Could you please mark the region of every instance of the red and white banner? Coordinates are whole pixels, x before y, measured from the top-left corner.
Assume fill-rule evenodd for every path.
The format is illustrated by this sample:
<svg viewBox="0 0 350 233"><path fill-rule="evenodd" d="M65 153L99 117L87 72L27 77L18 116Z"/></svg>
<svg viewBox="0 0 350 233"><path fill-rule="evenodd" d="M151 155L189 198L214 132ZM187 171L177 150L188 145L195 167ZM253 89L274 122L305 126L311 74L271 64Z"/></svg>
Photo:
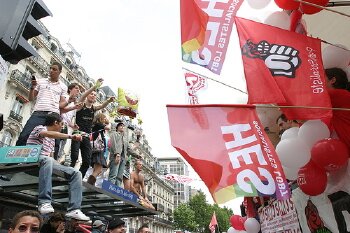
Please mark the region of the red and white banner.
<svg viewBox="0 0 350 233"><path fill-rule="evenodd" d="M243 1L244 0L195 0L197 4L202 10L208 14L209 18L206 28L204 44L197 50L190 53L183 53L182 57L183 61L196 64L205 67L216 74L220 74L225 58L228 45L234 21L234 16L235 16Z"/></svg>
<svg viewBox="0 0 350 233"><path fill-rule="evenodd" d="M188 184L192 182L193 181L194 181L196 180L188 176L175 174L167 174L163 176L160 176L166 180L173 181L175 181L182 184Z"/></svg>
<svg viewBox="0 0 350 233"><path fill-rule="evenodd" d="M280 163L273 146L269 140L257 116L254 106L248 105L168 105L167 107L170 131L172 144L193 168L197 172L208 188L217 203L223 203L240 196L274 196L279 199L288 199L290 195L289 188ZM195 113L200 113L200 118L193 116Z"/></svg>
<svg viewBox="0 0 350 233"><path fill-rule="evenodd" d="M236 17L235 20L242 50L242 56L248 92L248 103L252 104L267 103L275 103L281 106L284 105L332 108L326 87L325 76L321 54L321 45L320 40L309 37L303 35L249 20ZM332 116L332 110L301 108L283 108L282 110L289 119L313 119L328 118Z"/></svg>
<svg viewBox="0 0 350 233"><path fill-rule="evenodd" d="M193 72L186 72L185 74L185 78L187 89L188 96L189 100L189 104L199 104L199 102L197 92L198 92L207 88L207 82L206 78L200 76L200 75L192 73Z"/></svg>
<svg viewBox="0 0 350 233"><path fill-rule="evenodd" d="M300 230L297 212L292 199L284 200L283 201L277 200L259 210L259 218L261 226L261 233L273 233L277 232L292 233L301 233L301 228Z"/></svg>

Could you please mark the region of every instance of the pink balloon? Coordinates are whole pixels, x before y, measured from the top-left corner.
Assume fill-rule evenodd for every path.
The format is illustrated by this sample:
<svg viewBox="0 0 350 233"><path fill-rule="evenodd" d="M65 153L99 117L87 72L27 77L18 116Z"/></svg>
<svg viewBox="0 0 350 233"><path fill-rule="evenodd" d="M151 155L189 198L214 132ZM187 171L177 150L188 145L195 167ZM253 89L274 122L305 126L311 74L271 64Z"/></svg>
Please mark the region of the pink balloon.
<svg viewBox="0 0 350 233"><path fill-rule="evenodd" d="M237 230L245 230L244 225L244 220L241 216L237 215L232 215L230 218L230 220L231 226Z"/></svg>

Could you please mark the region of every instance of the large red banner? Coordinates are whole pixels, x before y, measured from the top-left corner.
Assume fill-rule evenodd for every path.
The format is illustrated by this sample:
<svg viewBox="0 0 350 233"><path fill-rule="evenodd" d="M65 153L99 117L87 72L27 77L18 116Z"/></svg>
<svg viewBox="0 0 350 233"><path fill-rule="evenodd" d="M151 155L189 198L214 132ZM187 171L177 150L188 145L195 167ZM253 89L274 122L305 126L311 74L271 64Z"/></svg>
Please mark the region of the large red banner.
<svg viewBox="0 0 350 233"><path fill-rule="evenodd" d="M208 188L217 203L223 203L239 196L274 196L279 199L287 199L290 195L289 189L279 160L273 146L269 140L257 116L254 106L248 105L167 105L171 138L172 144L193 168L197 172Z"/></svg>
<svg viewBox="0 0 350 233"><path fill-rule="evenodd" d="M202 10L208 14L209 18L206 28L204 44L197 50L190 53L186 53L183 51L182 57L183 61L196 64L205 67L215 73L220 74L225 58L228 45L232 29L232 26L234 22L234 18L243 1L244 0L195 0L197 4ZM194 15L197 12L193 12Z"/></svg>
<svg viewBox="0 0 350 233"><path fill-rule="evenodd" d="M331 108L330 100L326 88L325 75L322 63L320 40L292 32L249 20L235 17L236 26L239 35L245 74L248 92L248 103L252 104L265 103L275 103L280 105L303 106L299 108L282 109L288 119L313 119L328 118L332 116L331 110L327 110L311 107L318 107Z"/></svg>

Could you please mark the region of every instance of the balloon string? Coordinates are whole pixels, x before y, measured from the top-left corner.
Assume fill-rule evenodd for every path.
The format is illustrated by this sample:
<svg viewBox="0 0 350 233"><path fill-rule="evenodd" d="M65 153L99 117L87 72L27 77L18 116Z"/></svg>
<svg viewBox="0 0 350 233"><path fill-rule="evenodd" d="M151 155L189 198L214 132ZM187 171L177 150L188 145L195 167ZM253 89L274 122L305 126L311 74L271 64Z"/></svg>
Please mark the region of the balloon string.
<svg viewBox="0 0 350 233"><path fill-rule="evenodd" d="M308 5L318 8L328 11L338 14L343 16L350 17L350 15L346 14L345 13L330 9L326 7L322 6L316 4L301 0L294 0L294 1L302 3Z"/></svg>

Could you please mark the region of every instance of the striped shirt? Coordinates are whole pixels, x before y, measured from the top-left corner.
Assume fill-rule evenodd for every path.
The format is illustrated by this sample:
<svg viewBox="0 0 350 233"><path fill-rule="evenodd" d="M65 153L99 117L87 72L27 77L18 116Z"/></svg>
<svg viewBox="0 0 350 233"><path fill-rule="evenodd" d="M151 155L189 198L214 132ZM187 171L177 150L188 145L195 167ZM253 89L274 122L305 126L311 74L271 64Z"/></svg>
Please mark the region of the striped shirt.
<svg viewBox="0 0 350 233"><path fill-rule="evenodd" d="M60 81L56 82L52 82L47 79L38 79L37 81L37 85L34 89L39 92L36 98L36 102L34 107L34 111L44 111L60 113L59 107L60 97L66 95L67 91L67 86L61 82Z"/></svg>
<svg viewBox="0 0 350 233"><path fill-rule="evenodd" d="M53 151L54 153L55 139L41 136L40 133L44 131L47 131L47 127L42 125L37 125L30 134L28 139L27 141L27 145L42 145L42 147L40 155L42 155L52 157Z"/></svg>

